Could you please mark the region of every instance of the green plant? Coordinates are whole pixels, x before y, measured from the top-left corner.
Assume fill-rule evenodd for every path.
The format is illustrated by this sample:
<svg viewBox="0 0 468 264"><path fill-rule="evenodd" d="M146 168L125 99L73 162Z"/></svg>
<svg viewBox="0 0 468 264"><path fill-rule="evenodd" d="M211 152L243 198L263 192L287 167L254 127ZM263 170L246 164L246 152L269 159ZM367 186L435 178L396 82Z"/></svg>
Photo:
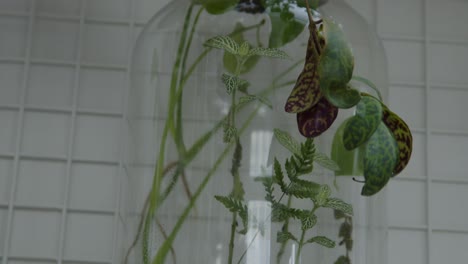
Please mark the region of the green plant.
<svg viewBox="0 0 468 264"><path fill-rule="evenodd" d="M310 11L319 1L281 0L255 0L256 8L243 10L240 4L245 1L229 0L193 0L187 10L180 36L169 89L168 107L156 162L152 186L142 213L142 218L133 247L138 239L142 239L142 263L164 264L170 251L175 259L173 244L176 237L206 186L215 174L222 162L232 154L232 164L230 172L233 181L231 193L213 197L232 212L228 262L233 263L234 241L236 234L244 235L249 225L247 209L244 202L244 190L239 171L242 159L242 144L240 137L250 124L262 106L273 107L267 97L270 93L282 87L294 86L285 108L286 112L296 113L299 131L308 139L300 145L287 134L277 130L274 136L294 154L284 164L287 177L286 182L279 162L275 160L273 177L263 179L267 199L272 205L272 220L282 222L283 230L277 237L282 246L277 255L279 261L287 241L297 241L299 248L297 255L307 243L316 243L330 247L335 245L331 239L320 236L306 239L307 232L315 225L315 211L321 208L332 208L344 214L345 223L352 226L352 207L343 201L330 197L330 187L318 184L302 176L312 173L313 161L333 171L338 175L352 174L356 168L347 162L357 156L365 178L362 194L368 196L373 195L383 188L390 178L402 171L408 162L411 152L411 134L408 126L376 97L358 92L351 84L351 80L363 83L378 92L375 86L365 78L353 75L354 57L341 29L337 23L327 17L314 21ZM220 77L230 97L230 108L228 114L214 125L212 129L203 134L190 146L186 145L183 135L183 94L189 79L197 67L214 48L224 50L223 63L226 70ZM222 130L223 132L224 148L194 191L186 188L189 203L183 209L172 230L166 232L160 224L157 225L165 239L154 257L150 252L149 238L152 223L159 223L155 213L169 195L180 178L184 181L185 170L211 139ZM205 48L190 65L188 60L200 16L205 12L212 14L222 14L234 8L253 13L267 10L272 30L266 46L257 38L255 45L245 41L243 33L252 30L260 31L267 22L250 25L237 24L228 36L214 36L204 43ZM306 8L309 19L309 37L305 59L294 63L259 93L251 94L248 88L252 84L240 76L255 68L261 57L286 59L287 55L279 49L299 36L307 25L298 21L290 10L293 5ZM317 137L329 128L335 120L339 109L356 107L356 115L342 124L335 137L331 159L323 154L316 153L312 138ZM310 200L314 206L308 209L292 208L292 200L297 198ZM178 161L167 162L166 147L171 141L176 146ZM305 60L304 69L296 80L282 80L290 72ZM301 222L303 228L300 236L295 236L287 230L292 220ZM254 104L254 108L242 123L236 117L238 112ZM170 184L164 188L161 181L166 175L171 177ZM283 193L277 200L272 193L275 187ZM262 233L261 220L257 218L258 232ZM243 223L242 229L238 230L238 219ZM286 203L281 203L284 195L288 198ZM344 244L350 237L343 237Z"/></svg>

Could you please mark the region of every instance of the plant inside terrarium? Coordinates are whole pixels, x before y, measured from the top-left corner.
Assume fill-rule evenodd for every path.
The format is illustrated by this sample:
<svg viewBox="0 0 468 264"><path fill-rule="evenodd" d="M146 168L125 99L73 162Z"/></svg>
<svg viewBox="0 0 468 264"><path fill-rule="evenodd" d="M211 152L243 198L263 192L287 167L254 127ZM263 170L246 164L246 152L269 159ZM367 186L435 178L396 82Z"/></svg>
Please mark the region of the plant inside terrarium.
<svg viewBox="0 0 468 264"><path fill-rule="evenodd" d="M325 208L335 211L336 220L342 222L338 235L342 240L337 243L346 247L346 254L339 257L335 263L351 263L349 253L352 249L352 206L344 201L331 197L331 186L317 184L311 177L314 162L340 175L349 175L355 168L349 163L357 158L365 180L356 179L357 184L364 183L361 194L369 197L380 191L390 179L402 171L408 163L411 154L412 140L410 130L403 120L384 105L377 88L372 82L363 77L353 75L355 58L340 26L332 18L322 17L315 9L320 1L280 0L193 0L188 8L180 36L169 89L168 112L160 142L152 187L145 204L135 240L127 254L126 263L130 252L141 238L142 244L142 264L166 263L169 254L175 259L174 241L203 192L223 161L231 157L232 188L230 193L221 193L213 197L231 212L231 229L225 231L230 234L227 263L242 263L245 251L238 260L234 260L235 236L246 234L250 224L255 224L258 230L255 236L262 235L262 221L281 222L282 228L275 239L281 246L276 255L279 264L286 244L291 241L298 244L296 264L305 245L314 243L327 247L336 247L336 241L324 236L307 237L308 231L314 227L317 221L315 214L317 210ZM283 131L275 130L275 138L293 154L282 164L275 158L273 174L261 178L271 210L270 219L256 219L249 222L249 214L244 199L244 189L239 170L242 162L242 135L262 107L276 107L267 98L274 91L284 87L293 87L284 107L285 111L296 115L298 130L306 139L302 144ZM219 77L230 99L229 112L210 129L200 136L192 146L186 146L183 136L183 93L192 74L209 53L216 49L224 51L223 64L226 71ZM155 214L179 181L185 182L185 169L217 133L223 133L224 148L194 191L185 184L189 202L181 212L172 230L164 230ZM205 12L213 15L225 13L233 9L253 14L267 12L270 20L251 25L237 24L229 35L211 37L204 42L204 49L189 66L188 60L200 16ZM258 61L266 57L280 59L291 66L277 76L268 87L255 94L249 92L249 86L255 85L255 80L246 80L242 76L257 66ZM313 140L329 129L337 117L339 109L355 108L355 115L342 123L335 135L330 158L316 151ZM309 36L304 58L294 63L280 48L298 37L305 29ZM253 43L246 41L243 36L244 32L266 30L265 25L269 22L272 29L267 43L262 43L259 38ZM150 232L154 222L164 239L154 255L150 248ZM177 148L178 161L168 163L165 157L166 147L171 140ZM353 85L351 80L362 83L375 91L376 96L359 92ZM284 80L285 76L304 62L304 68L296 80ZM294 199L310 200L311 208L294 208L290 202ZM251 105L255 107L241 123L236 117L237 113ZM299 221L302 233L296 234L290 233L289 226L292 221ZM296 18L297 12L307 13L308 27ZM170 183L165 187L162 183L163 177L170 177ZM274 189L282 193L275 197Z"/></svg>

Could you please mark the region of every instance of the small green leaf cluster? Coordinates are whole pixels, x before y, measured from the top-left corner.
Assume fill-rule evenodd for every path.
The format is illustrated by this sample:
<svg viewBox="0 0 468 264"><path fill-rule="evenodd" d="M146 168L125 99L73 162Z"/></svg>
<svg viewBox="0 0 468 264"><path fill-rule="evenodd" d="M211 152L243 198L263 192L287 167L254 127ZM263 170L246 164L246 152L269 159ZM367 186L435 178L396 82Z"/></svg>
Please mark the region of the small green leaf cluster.
<svg viewBox="0 0 468 264"><path fill-rule="evenodd" d="M338 165L324 155L317 155L315 145L312 139L308 139L303 143L299 143L292 138L287 132L275 129L274 133L277 140L287 149L293 154L285 161L284 170L277 159L274 160L274 173L272 177L267 177L261 178L266 193L265 199L271 203L272 209L272 222L283 222L283 227L277 234L277 242L284 245L291 240L297 242L300 248L309 243L316 243L325 247L331 248L335 247L335 242L329 238L322 236L315 236L307 239L305 238L306 232L314 227L317 223L317 217L315 213L319 208L329 208L334 210L347 217L353 216L353 209L351 205L337 198L331 196L331 189L327 184L321 185L313 181L306 178L306 174L311 174L316 157L319 157L320 164L327 168L338 169ZM312 207L308 209L296 208L291 207L291 203L284 204L280 200L286 195L291 198L300 199L307 199L311 201ZM300 237L293 234L288 230L290 220L300 221L302 233ZM275 188L281 190L282 195L278 200L274 194Z"/></svg>
<svg viewBox="0 0 468 264"><path fill-rule="evenodd" d="M244 68L251 58L260 57L278 58L281 59L289 58L287 54L282 50L271 48L253 47L246 41L239 43L233 38L229 36L217 36L207 40L204 44L204 47L220 49L225 51L225 61L226 59L226 54L235 58L236 69L227 70L235 73L223 73L221 79L226 89L227 94L232 96L231 108L229 116L224 125L224 133L223 140L227 143L232 142L233 139L237 138L237 130L235 124L235 114L241 107L250 102L256 100L272 109L272 103L267 99L259 95L249 94L247 89L251 85L248 81L239 77ZM243 93L244 95L237 98L237 91ZM240 25L238 25L239 29L244 28ZM242 36L237 39L243 40Z"/></svg>
<svg viewBox="0 0 468 264"><path fill-rule="evenodd" d="M239 44L232 38L228 36L216 36L206 41L204 45L213 48L222 49L234 55L237 55L239 59L247 59L252 56L256 55L261 56L273 58L286 59L290 57L283 51L279 49L273 48L256 47L252 48L251 47L248 42L244 41L243 43Z"/></svg>
<svg viewBox="0 0 468 264"><path fill-rule="evenodd" d="M224 205L230 212L235 213L239 216L243 225L243 229L236 231L240 234L246 234L248 230L248 209L247 207L242 200L233 197L227 196L222 196L214 195L215 199Z"/></svg>

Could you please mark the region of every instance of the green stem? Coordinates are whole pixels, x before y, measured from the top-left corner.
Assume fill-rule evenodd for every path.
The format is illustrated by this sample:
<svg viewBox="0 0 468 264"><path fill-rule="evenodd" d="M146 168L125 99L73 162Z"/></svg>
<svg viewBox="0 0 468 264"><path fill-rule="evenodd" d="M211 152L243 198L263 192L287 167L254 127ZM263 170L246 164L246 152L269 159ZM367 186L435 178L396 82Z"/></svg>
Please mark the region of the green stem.
<svg viewBox="0 0 468 264"><path fill-rule="evenodd" d="M169 131L174 129L173 126L173 115L175 103L175 99L177 80L181 58L182 51L184 46L187 32L193 8L193 4L191 4L187 11L183 28L183 30L179 44L179 48L173 69L168 108L168 117L165 124L161 140L157 164L155 170L151 192L150 204L146 216L143 233L143 263L148 264L150 255L149 238L151 223L156 210L160 189L162 179L163 169L165 157L164 158L166 144Z"/></svg>
<svg viewBox="0 0 468 264"><path fill-rule="evenodd" d="M153 259L152 264L164 264L164 262L168 252L170 249L175 238L189 214L189 213L194 206L199 197L218 168L226 157L230 150L234 144L230 143L224 150L218 158L213 166L207 174L197 189L189 203L177 221L173 229L167 238L159 249L155 258ZM256 115L260 107L257 107L250 115L239 132L240 135L247 127L251 123L253 119Z"/></svg>
<svg viewBox="0 0 468 264"><path fill-rule="evenodd" d="M184 53L181 67L177 95L177 108L176 121L175 138L176 144L180 146L179 149L183 152L179 154L185 155L186 149L182 133L183 131L182 119L183 93L185 82L183 82L183 77L185 74L186 65L194 34L201 14L204 9L203 7L200 7L197 13L193 22L192 26Z"/></svg>
<svg viewBox="0 0 468 264"><path fill-rule="evenodd" d="M300 263L300 259L302 248L304 244L305 234L306 234L306 230L302 230L300 241L298 243L298 249L296 253L295 262L295 264L299 264Z"/></svg>
<svg viewBox="0 0 468 264"><path fill-rule="evenodd" d="M281 260L286 248L287 242L288 241L283 241L285 242L282 242L280 249L277 254L277 264L280 264ZM282 228L282 232L288 232L289 228L289 222L290 218L288 217L285 221ZM290 208L292 203L292 197L291 194L288 198L287 205L288 208Z"/></svg>
<svg viewBox="0 0 468 264"><path fill-rule="evenodd" d="M232 214L231 231L229 245L228 264L232 264L233 263L233 259L234 245L235 235L237 224L237 212L235 212Z"/></svg>

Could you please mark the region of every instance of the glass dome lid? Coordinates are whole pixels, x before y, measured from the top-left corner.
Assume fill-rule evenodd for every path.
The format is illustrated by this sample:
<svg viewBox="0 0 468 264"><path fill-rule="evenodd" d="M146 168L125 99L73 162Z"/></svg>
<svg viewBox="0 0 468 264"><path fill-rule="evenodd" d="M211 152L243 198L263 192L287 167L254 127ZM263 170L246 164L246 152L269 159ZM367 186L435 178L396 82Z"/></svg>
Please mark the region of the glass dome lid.
<svg viewBox="0 0 468 264"><path fill-rule="evenodd" d="M385 54L377 36L360 16L342 0L298 2L294 0L174 0L166 6L149 21L138 38L133 55L128 113L128 138L126 222L128 233L124 241L123 263L157 264L162 263L294 263L358 263L363 264L386 263L385 184L406 166L411 152L411 135L405 123L385 105L387 86Z"/></svg>

